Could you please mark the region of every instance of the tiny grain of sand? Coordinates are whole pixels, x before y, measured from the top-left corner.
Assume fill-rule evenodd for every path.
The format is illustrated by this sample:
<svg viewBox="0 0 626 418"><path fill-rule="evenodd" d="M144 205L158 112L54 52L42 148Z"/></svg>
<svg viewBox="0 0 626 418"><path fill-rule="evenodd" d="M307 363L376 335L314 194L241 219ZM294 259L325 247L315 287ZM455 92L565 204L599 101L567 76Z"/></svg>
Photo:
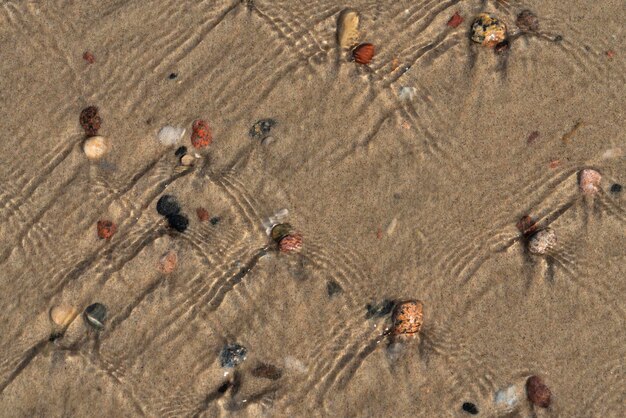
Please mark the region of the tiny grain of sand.
<svg viewBox="0 0 626 418"><path fill-rule="evenodd" d="M4 417L178 417L255 416L290 417L621 417L626 416L625 192L626 12L623 1L394 1L364 2L247 0L161 1L5 1L0 3L0 285L0 414ZM491 13L508 27L509 42L490 49L469 40L471 24L480 12ZM363 44L355 63L337 44L337 20L346 7L358 12L358 25L341 42ZM87 142L78 116L90 105L99 109L82 119L87 131L102 138ZM289 237L278 246L268 234L276 223L290 223L274 234ZM414 301L410 310L394 312L394 303ZM157 203L166 194L172 201L157 212ZM522 28L516 26L516 17L527 8Z"/></svg>

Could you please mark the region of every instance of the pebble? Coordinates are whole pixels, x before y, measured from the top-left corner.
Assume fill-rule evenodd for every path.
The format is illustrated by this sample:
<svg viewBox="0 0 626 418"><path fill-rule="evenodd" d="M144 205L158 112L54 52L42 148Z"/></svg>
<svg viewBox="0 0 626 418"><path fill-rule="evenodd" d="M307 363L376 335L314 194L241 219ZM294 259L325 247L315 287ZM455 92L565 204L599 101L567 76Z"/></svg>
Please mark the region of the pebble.
<svg viewBox="0 0 626 418"><path fill-rule="evenodd" d="M94 64L96 60L95 59L94 55L89 51L85 51L83 55L83 59L89 64Z"/></svg>
<svg viewBox="0 0 626 418"><path fill-rule="evenodd" d="M177 265L178 259L176 251L170 250L164 254L160 259L158 264L158 268L160 272L164 274L168 274L172 273L175 269Z"/></svg>
<svg viewBox="0 0 626 418"><path fill-rule="evenodd" d="M579 187L582 193L586 195L592 195L597 193L600 189L600 185L602 177L598 171L591 169L584 169L579 172L578 181L579 179Z"/></svg>
<svg viewBox="0 0 626 418"><path fill-rule="evenodd" d="M194 165L195 159L195 157L189 154L186 154L182 156L180 161L181 163L181 165L189 167Z"/></svg>
<svg viewBox="0 0 626 418"><path fill-rule="evenodd" d="M180 157L182 157L186 155L188 150L186 146L181 146L175 150L175 156Z"/></svg>
<svg viewBox="0 0 626 418"><path fill-rule="evenodd" d="M177 78L178 76L178 74L173 72L174 73L170 73L168 77L169 77L170 80L173 80Z"/></svg>
<svg viewBox="0 0 626 418"><path fill-rule="evenodd" d="M271 364L265 363L259 363L252 369L251 373L254 377L265 378L271 380L277 380L281 378L283 373L281 369Z"/></svg>
<svg viewBox="0 0 626 418"><path fill-rule="evenodd" d="M50 313L50 318L52 322L59 326L63 327L69 325L75 318L78 314L78 310L73 307L68 305L59 305L51 308Z"/></svg>
<svg viewBox="0 0 626 418"><path fill-rule="evenodd" d="M182 214L173 214L167 216L169 226L179 232L183 232L187 229L189 222L188 218Z"/></svg>
<svg viewBox="0 0 626 418"><path fill-rule="evenodd" d="M359 14L355 9L343 9L338 18L337 29L337 42L341 49L349 49L357 43L359 38L359 30L360 18Z"/></svg>
<svg viewBox="0 0 626 418"><path fill-rule="evenodd" d="M393 325L392 330L392 335L399 336L416 336L421 329L423 322L423 303L418 300L410 300L408 301L398 302L395 306L392 316Z"/></svg>
<svg viewBox="0 0 626 418"><path fill-rule="evenodd" d="M516 20L516 24L519 29L524 32L536 32L539 28L539 20L535 14L529 10L524 10L519 13Z"/></svg>
<svg viewBox="0 0 626 418"><path fill-rule="evenodd" d="M192 127L191 144L196 148L204 148L212 143L212 132L207 122L203 120L198 119L193 122Z"/></svg>
<svg viewBox="0 0 626 418"><path fill-rule="evenodd" d="M448 20L447 25L448 26L453 28L457 28L464 20L460 14L458 13L460 12L455 12L455 14Z"/></svg>
<svg viewBox="0 0 626 418"><path fill-rule="evenodd" d="M100 159L104 156L110 151L111 147L110 142L107 138L100 136L94 136L85 140L83 146L83 150L87 158L91 160L96 160Z"/></svg>
<svg viewBox="0 0 626 418"><path fill-rule="evenodd" d="M179 213L181 209L179 204L177 200L174 196L170 195L164 195L157 201L156 208L157 212L163 216L168 216L175 215Z"/></svg>
<svg viewBox="0 0 626 418"><path fill-rule="evenodd" d="M107 314L107 308L103 304L99 303L94 303L86 308L84 312L84 317L87 323L97 330L103 329Z"/></svg>
<svg viewBox="0 0 626 418"><path fill-rule="evenodd" d="M554 248L557 243L557 238L555 232L551 228L547 228L538 231L531 236L528 243L528 249L531 254L540 255L544 255L552 248Z"/></svg>
<svg viewBox="0 0 626 418"><path fill-rule="evenodd" d="M511 385L504 389L498 390L494 395L494 401L496 405L499 409L513 409L517 403L519 399L517 386Z"/></svg>
<svg viewBox="0 0 626 418"><path fill-rule="evenodd" d="M616 193L618 193L622 192L623 188L623 187L621 184L615 183L611 185L610 192L618 194Z"/></svg>
<svg viewBox="0 0 626 418"><path fill-rule="evenodd" d="M209 213L206 209L202 207L198 207L196 210L196 212L198 219L202 222L209 220Z"/></svg>
<svg viewBox="0 0 626 418"><path fill-rule="evenodd" d="M111 221L107 220L99 220L97 223L97 234L100 239L105 239L109 240L117 231L117 225Z"/></svg>
<svg viewBox="0 0 626 418"><path fill-rule="evenodd" d="M526 390L529 401L533 404L540 407L545 408L549 407L551 400L551 392L545 383L537 376L532 376L527 379L526 385Z"/></svg>
<svg viewBox="0 0 626 418"><path fill-rule="evenodd" d="M249 136L254 139L263 141L268 137L272 128L277 125L277 121L267 118L269 119L263 119L259 120L250 128L249 132Z"/></svg>
<svg viewBox="0 0 626 418"><path fill-rule="evenodd" d="M280 223L273 226L271 230L270 237L277 243L279 243L281 239L293 232L293 227L288 223Z"/></svg>
<svg viewBox="0 0 626 418"><path fill-rule="evenodd" d="M186 131L186 129L181 127L176 127L168 125L161 128L157 134L157 138L160 143L165 146L170 146L174 145L182 138Z"/></svg>
<svg viewBox="0 0 626 418"><path fill-rule="evenodd" d="M88 106L81 111L79 119L81 126L84 130L87 136L96 136L101 126L102 120L98 113L99 109L95 106Z"/></svg>
<svg viewBox="0 0 626 418"><path fill-rule="evenodd" d="M378 304L374 303L370 303L366 305L366 319L369 319L373 317L383 317L391 313L396 303L392 300L384 299Z"/></svg>
<svg viewBox="0 0 626 418"><path fill-rule="evenodd" d="M516 226L523 235L527 237L531 236L532 234L536 232L538 227L535 220L529 215L525 215L517 222Z"/></svg>
<svg viewBox="0 0 626 418"><path fill-rule="evenodd" d="M301 250L303 243L303 236L299 233L295 232L284 237L279 241L278 246L280 252L285 253L297 252Z"/></svg>
<svg viewBox="0 0 626 418"><path fill-rule="evenodd" d="M355 62L359 63L357 64L367 65L371 62L375 54L375 46L370 43L362 43L355 47L352 52L352 56Z"/></svg>
<svg viewBox="0 0 626 418"><path fill-rule="evenodd" d="M236 343L232 343L234 344L229 344L222 348L220 355L220 361L221 367L233 368L242 363L246 359L247 355L247 349L241 345Z"/></svg>
<svg viewBox="0 0 626 418"><path fill-rule="evenodd" d="M480 13L473 22L471 32L472 34L471 39L475 42L487 47L493 47L502 42L507 38L507 30L505 24L495 17L485 13Z"/></svg>
<svg viewBox="0 0 626 418"><path fill-rule="evenodd" d="M210 219L210 223L214 226L216 225L220 222L221 218L216 216Z"/></svg>
<svg viewBox="0 0 626 418"><path fill-rule="evenodd" d="M336 281L332 280L331 280L327 282L327 293L329 297L332 297L337 294L343 291L343 289Z"/></svg>
<svg viewBox="0 0 626 418"><path fill-rule="evenodd" d="M462 410L472 415L476 415L480 412L479 411L476 405L470 402L464 402L462 406Z"/></svg>
<svg viewBox="0 0 626 418"><path fill-rule="evenodd" d="M412 100L416 94L416 88L414 87L408 87L404 86L399 89L399 92L398 97L402 100Z"/></svg>

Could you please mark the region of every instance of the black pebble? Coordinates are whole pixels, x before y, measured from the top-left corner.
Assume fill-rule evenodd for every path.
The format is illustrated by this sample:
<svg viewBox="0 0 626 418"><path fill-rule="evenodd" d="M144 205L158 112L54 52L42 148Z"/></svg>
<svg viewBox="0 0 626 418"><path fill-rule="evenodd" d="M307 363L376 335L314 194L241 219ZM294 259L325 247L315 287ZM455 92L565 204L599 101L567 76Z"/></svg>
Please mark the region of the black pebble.
<svg viewBox="0 0 626 418"><path fill-rule="evenodd" d="M107 314L107 308L103 304L99 303L94 303L86 308L84 312L84 318L88 324L96 329L103 329Z"/></svg>
<svg viewBox="0 0 626 418"><path fill-rule="evenodd" d="M158 213L163 216L170 216L175 215L179 213L181 209L179 204L174 196L168 195L163 195L158 201L156 207Z"/></svg>
<svg viewBox="0 0 626 418"><path fill-rule="evenodd" d="M227 367L232 368L238 365L244 361L247 355L247 349L239 344L233 343L234 344L229 344L222 348L220 355L220 363L222 367Z"/></svg>
<svg viewBox="0 0 626 418"><path fill-rule="evenodd" d="M182 214L173 214L166 217L167 218L169 226L179 232L183 232L187 229L189 222L188 218Z"/></svg>
<svg viewBox="0 0 626 418"><path fill-rule="evenodd" d="M469 402L465 402L462 406L463 411L464 411L472 415L476 415L479 413L478 409L475 404Z"/></svg>
<svg viewBox="0 0 626 418"><path fill-rule="evenodd" d="M187 147L185 146L180 146L175 152L175 156L180 157L186 155L187 151Z"/></svg>
<svg viewBox="0 0 626 418"><path fill-rule="evenodd" d="M563 40L563 36L559 35L557 35L556 37L555 35L554 42L561 42Z"/></svg>
<svg viewBox="0 0 626 418"><path fill-rule="evenodd" d="M329 297L331 297L338 293L342 292L343 290L341 286L335 281L331 280L327 282L327 292Z"/></svg>
<svg viewBox="0 0 626 418"><path fill-rule="evenodd" d="M220 218L216 216L210 219L210 222L212 225L216 225L220 222Z"/></svg>
<svg viewBox="0 0 626 418"><path fill-rule="evenodd" d="M172 80L177 78L178 74L176 73L170 73L169 75L169 79L171 79Z"/></svg>
<svg viewBox="0 0 626 418"><path fill-rule="evenodd" d="M378 304L367 304L366 307L367 312L366 315L366 319L369 319L373 317L382 317L388 315L393 309L395 305L395 301L384 299Z"/></svg>
<svg viewBox="0 0 626 418"><path fill-rule="evenodd" d="M613 193L619 193L622 191L623 187L623 186L617 183L616 183L611 186L610 191Z"/></svg>

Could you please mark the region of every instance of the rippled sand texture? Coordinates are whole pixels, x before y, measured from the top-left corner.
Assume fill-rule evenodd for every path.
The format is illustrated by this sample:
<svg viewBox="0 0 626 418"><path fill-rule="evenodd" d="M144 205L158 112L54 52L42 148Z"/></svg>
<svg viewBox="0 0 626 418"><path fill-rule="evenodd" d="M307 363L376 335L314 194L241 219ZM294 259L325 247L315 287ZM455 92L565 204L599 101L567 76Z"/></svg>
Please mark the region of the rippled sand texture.
<svg viewBox="0 0 626 418"><path fill-rule="evenodd" d="M625 417L626 194L609 191L613 183L626 183L625 151L626 11L623 1L356 1L344 5L332 0L91 1L0 1L0 160L0 408L2 416L373 416L463 417L462 402L473 402L483 416ZM529 7L540 18L540 32L515 38L508 55L498 56L468 40L472 17L484 10L497 14L514 31L516 14ZM366 305L384 300L421 299L424 303L424 326L419 340L391 348L382 333L390 324L389 316L366 318ZM190 126L197 117L209 121L214 139L193 168L180 166L173 147L163 147L155 137L165 124L188 128L182 143L189 147ZM374 43L377 54L368 68L348 61L335 42L336 17L347 5L361 12L362 41ZM511 410L494 403L494 391L513 385L521 388L529 374L541 375L554 394L551 408L533 412L523 394ZM262 221L284 207L305 241L300 255L264 251L269 241ZM89 162L83 152L78 113L88 105L98 105L104 121L100 133L111 140L113 150L103 161ZM515 223L527 213L555 231L559 242L546 257L529 255ZM79 315L66 329L52 326L49 309L65 303L82 311L93 302L105 303L109 313L104 331L94 332ZM154 208L163 193L176 195L191 222L184 234L172 230ZM234 341L248 348L248 358L227 376L219 361L220 348ZM601 192L586 198L578 189L577 172L589 166L602 172ZM271 142L262 143L249 137L250 127L261 118L276 119ZM171 275L160 274L156 263L167 250L178 251L178 266ZM96 222L110 218L119 226L111 241L97 239ZM261 362L282 370L280 379L256 378L251 371ZM200 205L222 220L216 225L198 220L194 211ZM457 29L445 24L457 10L465 20ZM91 50L96 61L89 65L81 56Z"/></svg>

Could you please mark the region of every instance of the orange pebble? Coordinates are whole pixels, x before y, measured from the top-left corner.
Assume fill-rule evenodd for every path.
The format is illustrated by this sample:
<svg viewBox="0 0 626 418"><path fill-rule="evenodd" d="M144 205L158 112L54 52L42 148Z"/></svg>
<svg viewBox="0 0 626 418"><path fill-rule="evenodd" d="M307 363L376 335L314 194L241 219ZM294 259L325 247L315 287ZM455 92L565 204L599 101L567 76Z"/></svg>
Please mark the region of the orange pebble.
<svg viewBox="0 0 626 418"><path fill-rule="evenodd" d="M301 234L296 232L285 236L278 242L279 251L285 253L295 252L299 251L302 247L303 243L303 238Z"/></svg>
<svg viewBox="0 0 626 418"><path fill-rule="evenodd" d="M352 55L355 61L360 64L365 65L369 64L375 54L375 48L373 44L369 43L363 43L356 46L352 52Z"/></svg>
<svg viewBox="0 0 626 418"><path fill-rule="evenodd" d="M111 221L107 220L101 220L97 222L97 234L100 239L105 239L109 240L116 232L117 228L116 224Z"/></svg>
<svg viewBox="0 0 626 418"><path fill-rule="evenodd" d="M208 123L202 120L198 119L193 122L192 128L191 141L192 145L196 148L202 148L207 146L212 143L212 133Z"/></svg>
<svg viewBox="0 0 626 418"><path fill-rule="evenodd" d="M449 20L447 23L447 26L454 28L458 27L464 20L457 11Z"/></svg>
<svg viewBox="0 0 626 418"><path fill-rule="evenodd" d="M177 258L177 254L174 250L170 250L161 257L159 261L158 267L159 271L165 274L169 274L173 272L176 268L178 259Z"/></svg>
<svg viewBox="0 0 626 418"><path fill-rule="evenodd" d="M199 220L203 222L209 220L209 213L206 209L202 207L198 207L196 210L196 213Z"/></svg>
<svg viewBox="0 0 626 418"><path fill-rule="evenodd" d="M417 335L421 329L423 321L423 303L418 300L410 300L397 303L394 309L392 317L393 322L392 335L397 336L408 336L412 337Z"/></svg>
<svg viewBox="0 0 626 418"><path fill-rule="evenodd" d="M95 59L94 55L90 52L89 51L85 51L83 55L83 59L88 63L91 64L95 63Z"/></svg>

